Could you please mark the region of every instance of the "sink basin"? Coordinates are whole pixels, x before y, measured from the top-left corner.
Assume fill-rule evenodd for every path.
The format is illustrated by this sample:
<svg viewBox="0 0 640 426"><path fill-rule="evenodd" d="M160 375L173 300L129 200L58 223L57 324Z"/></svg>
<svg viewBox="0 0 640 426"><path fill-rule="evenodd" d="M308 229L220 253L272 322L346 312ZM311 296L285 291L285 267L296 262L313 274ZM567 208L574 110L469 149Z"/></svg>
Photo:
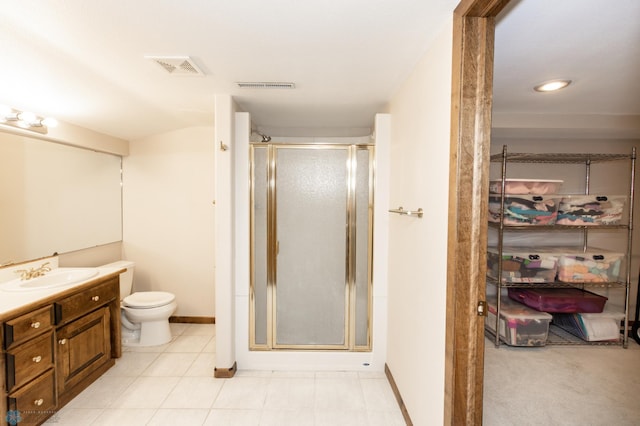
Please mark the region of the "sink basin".
<svg viewBox="0 0 640 426"><path fill-rule="evenodd" d="M73 284L90 279L98 274L98 268L56 268L42 276L27 280L23 280L17 278L0 285L0 289L6 291L29 291L46 289Z"/></svg>

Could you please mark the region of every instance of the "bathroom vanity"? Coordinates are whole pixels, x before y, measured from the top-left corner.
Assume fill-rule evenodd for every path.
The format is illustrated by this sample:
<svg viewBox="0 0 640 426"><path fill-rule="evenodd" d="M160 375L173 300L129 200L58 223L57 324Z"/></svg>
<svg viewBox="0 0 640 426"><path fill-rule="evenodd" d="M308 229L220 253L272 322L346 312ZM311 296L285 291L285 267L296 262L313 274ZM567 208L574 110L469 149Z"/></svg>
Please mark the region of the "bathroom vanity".
<svg viewBox="0 0 640 426"><path fill-rule="evenodd" d="M37 425L44 422L110 368L121 355L119 275L122 270L106 270L90 279L72 286L29 292L0 292L0 341L2 345L2 355L0 359L0 369L2 392L0 396L0 425Z"/></svg>

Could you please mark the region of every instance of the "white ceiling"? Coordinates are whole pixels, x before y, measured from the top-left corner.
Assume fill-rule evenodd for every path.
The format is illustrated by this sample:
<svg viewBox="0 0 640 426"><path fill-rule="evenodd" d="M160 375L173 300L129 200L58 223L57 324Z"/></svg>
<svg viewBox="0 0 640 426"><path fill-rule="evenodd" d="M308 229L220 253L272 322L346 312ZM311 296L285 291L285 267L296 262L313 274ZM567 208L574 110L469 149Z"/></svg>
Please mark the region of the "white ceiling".
<svg viewBox="0 0 640 426"><path fill-rule="evenodd" d="M547 135L590 137L640 137L640 0L512 0L500 16L496 29L494 79L494 132L511 127L542 133L540 129L545 127ZM573 80L568 88L554 93L538 93L532 89L538 83L557 78Z"/></svg>
<svg viewBox="0 0 640 426"><path fill-rule="evenodd" d="M232 94L242 109L251 112L254 123L270 128L326 128L332 131L368 133L375 113L380 111L409 73L459 0L334 0L312 1L285 0L21 0L6 4L0 14L3 51L0 81L9 82L0 93L0 103L5 103L127 139L132 139L186 126L213 123L214 94ZM205 72L206 76L171 76L156 64L145 59L145 55L188 55ZM239 81L295 82L296 90L256 90L235 88L234 83Z"/></svg>
<svg viewBox="0 0 640 426"><path fill-rule="evenodd" d="M290 0L21 0L7 3L0 13L0 39L2 54L0 102L129 140L188 126L213 124L215 94L231 94L242 109L250 112L259 131L276 135L297 134L353 135L369 133L374 113L382 111L448 19L459 0L341 0L306 1ZM495 77L495 117L517 113L552 114L640 115L640 64L640 2L636 0L514 0L497 27ZM190 56L206 76L172 76L144 57L148 55ZM537 82L560 76L575 80L571 87L557 94L535 95L530 88ZM238 89L234 83L242 81L295 82L295 90ZM600 80L612 68L611 91L604 91ZM563 9L552 13L552 7Z"/></svg>

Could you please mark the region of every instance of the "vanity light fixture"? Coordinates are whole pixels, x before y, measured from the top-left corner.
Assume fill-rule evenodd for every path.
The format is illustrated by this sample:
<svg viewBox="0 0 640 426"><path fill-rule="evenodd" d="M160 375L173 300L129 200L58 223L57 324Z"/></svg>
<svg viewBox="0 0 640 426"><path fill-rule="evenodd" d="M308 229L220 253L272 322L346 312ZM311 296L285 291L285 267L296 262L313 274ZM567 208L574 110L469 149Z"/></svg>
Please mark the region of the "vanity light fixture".
<svg viewBox="0 0 640 426"><path fill-rule="evenodd" d="M0 124L3 125L34 131L43 134L47 134L49 128L57 127L58 123L56 119L49 117L41 117L29 111L23 111L4 105L0 105Z"/></svg>
<svg viewBox="0 0 640 426"><path fill-rule="evenodd" d="M571 82L571 80L558 79L556 80L552 80L541 83L535 86L534 90L538 92L550 92L559 90L564 88L568 86Z"/></svg>

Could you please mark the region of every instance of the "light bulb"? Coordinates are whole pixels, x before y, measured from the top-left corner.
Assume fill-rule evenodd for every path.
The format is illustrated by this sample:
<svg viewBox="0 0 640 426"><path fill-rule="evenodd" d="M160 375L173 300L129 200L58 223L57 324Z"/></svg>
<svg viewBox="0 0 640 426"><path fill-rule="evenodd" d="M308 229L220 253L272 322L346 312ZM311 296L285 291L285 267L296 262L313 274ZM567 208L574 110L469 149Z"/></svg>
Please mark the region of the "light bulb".
<svg viewBox="0 0 640 426"><path fill-rule="evenodd" d="M58 120L55 120L57 119L51 117L47 117L41 121L41 124L45 126L50 128L54 128L58 126Z"/></svg>
<svg viewBox="0 0 640 426"><path fill-rule="evenodd" d="M38 122L38 118L37 117L34 113L26 111L27 112L20 112L17 116L18 119L30 125Z"/></svg>

